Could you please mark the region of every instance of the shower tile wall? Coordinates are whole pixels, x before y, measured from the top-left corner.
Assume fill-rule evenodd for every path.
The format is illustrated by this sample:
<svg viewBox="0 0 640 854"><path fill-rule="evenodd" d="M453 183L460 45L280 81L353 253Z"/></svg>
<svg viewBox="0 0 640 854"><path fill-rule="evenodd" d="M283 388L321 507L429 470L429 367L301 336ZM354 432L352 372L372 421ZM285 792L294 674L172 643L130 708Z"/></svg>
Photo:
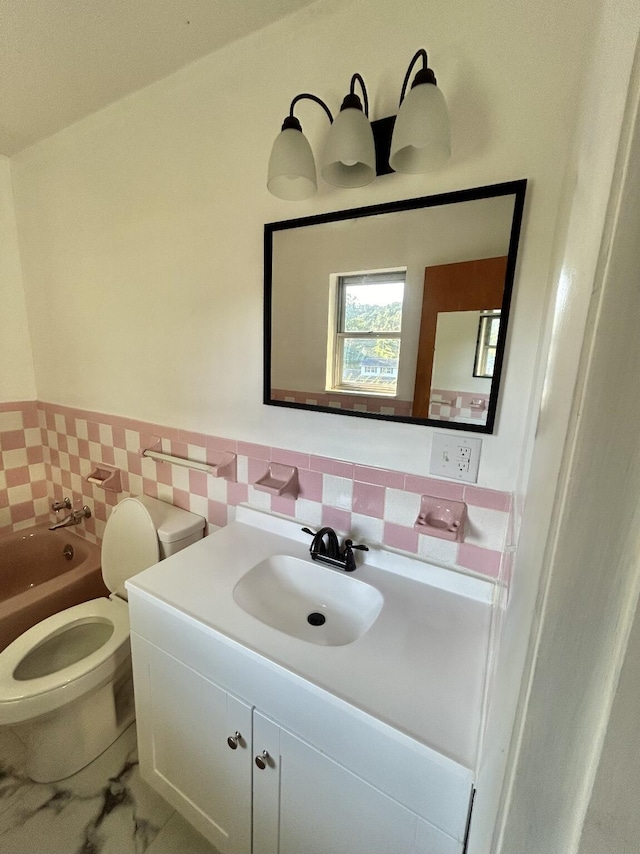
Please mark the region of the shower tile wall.
<svg viewBox="0 0 640 854"><path fill-rule="evenodd" d="M42 437L39 423L37 403L33 401L0 403L0 531L13 530L32 525L34 520L41 521L48 518L49 502L48 496L49 488L45 472Z"/></svg>
<svg viewBox="0 0 640 854"><path fill-rule="evenodd" d="M300 520L311 526L330 525L341 531L350 531L355 541L376 542L416 554L452 568L469 570L494 578L502 578L512 495L450 481L434 479L261 445L45 403L38 403L41 443L49 495L45 502L71 496L75 506L88 503L94 515L75 530L93 540L100 541L111 507L126 495L147 494L167 501L205 517L210 527L226 525L230 517L229 508L243 502ZM466 541L462 545L414 532L413 524L418 514L421 494L464 500L469 505ZM229 481L199 472L141 457L140 450L154 445L160 438L162 451L189 459L216 464L225 451L237 454L236 478ZM265 472L270 461L298 467L300 490L298 500L270 495L252 486ZM92 470L100 463L117 467L122 473L122 493L110 492L85 480Z"/></svg>

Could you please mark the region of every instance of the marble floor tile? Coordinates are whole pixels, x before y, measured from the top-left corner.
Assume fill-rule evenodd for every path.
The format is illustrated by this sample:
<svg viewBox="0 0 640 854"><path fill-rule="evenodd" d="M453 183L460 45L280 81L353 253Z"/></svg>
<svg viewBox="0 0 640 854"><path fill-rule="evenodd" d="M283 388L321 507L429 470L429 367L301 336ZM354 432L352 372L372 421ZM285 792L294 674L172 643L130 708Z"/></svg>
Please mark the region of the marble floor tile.
<svg viewBox="0 0 640 854"><path fill-rule="evenodd" d="M112 746L86 768L65 780L49 784L36 784L29 780L20 767L20 745L3 734L0 738L0 763L4 776L0 777L0 803L4 807L0 813L0 851L15 854L142 854L174 812L140 777L137 760L135 725L131 725Z"/></svg>
<svg viewBox="0 0 640 854"><path fill-rule="evenodd" d="M219 854L218 850L214 847L203 837L178 813L174 813L165 826L157 835L147 850L145 854Z"/></svg>

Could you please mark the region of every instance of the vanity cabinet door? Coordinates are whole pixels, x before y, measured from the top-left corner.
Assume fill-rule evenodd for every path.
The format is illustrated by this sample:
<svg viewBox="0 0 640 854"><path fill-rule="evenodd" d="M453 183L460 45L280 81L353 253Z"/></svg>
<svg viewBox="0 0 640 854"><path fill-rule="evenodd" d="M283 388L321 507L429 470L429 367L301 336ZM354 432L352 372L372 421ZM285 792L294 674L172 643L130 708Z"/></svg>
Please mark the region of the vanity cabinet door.
<svg viewBox="0 0 640 854"><path fill-rule="evenodd" d="M251 849L251 806L252 708L151 644L132 634L135 692L141 774L223 854L247 854ZM238 745L233 749L228 742L229 738ZM236 739L236 731L242 736Z"/></svg>
<svg viewBox="0 0 640 854"><path fill-rule="evenodd" d="M259 757L266 749L272 762L261 770L254 765L254 854L372 854L462 854L462 845L345 768L254 710L254 754Z"/></svg>

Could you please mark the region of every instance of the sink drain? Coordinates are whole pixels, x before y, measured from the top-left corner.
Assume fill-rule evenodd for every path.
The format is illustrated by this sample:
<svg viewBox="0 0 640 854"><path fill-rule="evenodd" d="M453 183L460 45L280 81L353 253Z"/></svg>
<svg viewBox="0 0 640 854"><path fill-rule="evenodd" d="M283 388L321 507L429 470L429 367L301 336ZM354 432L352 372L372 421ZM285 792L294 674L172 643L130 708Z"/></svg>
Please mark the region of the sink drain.
<svg viewBox="0 0 640 854"><path fill-rule="evenodd" d="M307 620L310 625L315 626L320 626L324 624L326 620L325 616L321 613L317 612L313 612L308 615Z"/></svg>

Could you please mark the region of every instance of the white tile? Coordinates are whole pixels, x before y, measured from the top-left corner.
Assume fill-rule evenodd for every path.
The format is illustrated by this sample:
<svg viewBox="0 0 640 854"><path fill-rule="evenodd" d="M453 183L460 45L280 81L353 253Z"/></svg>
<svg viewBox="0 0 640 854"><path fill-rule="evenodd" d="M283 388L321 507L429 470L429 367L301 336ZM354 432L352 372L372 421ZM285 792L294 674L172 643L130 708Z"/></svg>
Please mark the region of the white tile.
<svg viewBox="0 0 640 854"><path fill-rule="evenodd" d="M189 473L189 469L178 466L173 466L172 475L173 486L178 489L188 492L190 488Z"/></svg>
<svg viewBox="0 0 640 854"><path fill-rule="evenodd" d="M37 481L46 479L44 463L36 463L29 466L29 478L32 483Z"/></svg>
<svg viewBox="0 0 640 854"><path fill-rule="evenodd" d="M18 504L32 501L32 495L30 482L26 484L13 487L10 487L7 491L9 505L12 506Z"/></svg>
<svg viewBox="0 0 640 854"><path fill-rule="evenodd" d="M157 835L144 854L218 854L217 850L203 837L178 813L174 813L165 826Z"/></svg>
<svg viewBox="0 0 640 854"><path fill-rule="evenodd" d="M6 487L6 474L3 468L0 468L0 489L5 489Z"/></svg>
<svg viewBox="0 0 640 854"><path fill-rule="evenodd" d="M266 510L270 510L271 506L271 496L270 494L257 489L251 485L248 486L248 503L255 507Z"/></svg>
<svg viewBox="0 0 640 854"><path fill-rule="evenodd" d="M135 453L139 453L141 449L140 444L140 435L137 431L133 431L129 429L125 429L125 443L127 451Z"/></svg>
<svg viewBox="0 0 640 854"><path fill-rule="evenodd" d="M352 506L353 481L351 479L325 474L323 477L323 484L322 503L334 507L350 511Z"/></svg>
<svg viewBox="0 0 640 854"><path fill-rule="evenodd" d="M16 430L20 430L23 429L23 416L21 411L10 411L6 412L0 412L0 432Z"/></svg>
<svg viewBox="0 0 640 854"><path fill-rule="evenodd" d="M88 440L88 427L86 419L75 419L76 432L77 438Z"/></svg>
<svg viewBox="0 0 640 854"><path fill-rule="evenodd" d="M198 462L206 462L206 448L198 445L188 444L187 447L187 459Z"/></svg>
<svg viewBox="0 0 640 854"><path fill-rule="evenodd" d="M5 470L7 469L25 466L28 464L27 452L25 448L16 449L2 452L2 464Z"/></svg>
<svg viewBox="0 0 640 854"><path fill-rule="evenodd" d="M129 493L132 495L139 495L143 494L143 481L142 476L134 474L129 474Z"/></svg>
<svg viewBox="0 0 640 854"><path fill-rule="evenodd" d="M63 416L59 414L55 414L54 417L55 428L58 433L66 434L66 420Z"/></svg>
<svg viewBox="0 0 640 854"><path fill-rule="evenodd" d="M40 428L36 427L37 428L27 428L24 432L25 439L25 443L27 447L36 447L41 445L42 441L42 436Z"/></svg>
<svg viewBox="0 0 640 854"><path fill-rule="evenodd" d="M190 511L206 519L208 516L208 499L202 496L191 494L190 493L189 506Z"/></svg>
<svg viewBox="0 0 640 854"><path fill-rule="evenodd" d="M59 456L59 460L60 468L65 471L70 471L70 463L69 454L65 452L60 452Z"/></svg>
<svg viewBox="0 0 640 854"><path fill-rule="evenodd" d="M112 426L104 424L99 424L99 436L101 444L109 446L113 446L113 435Z"/></svg>
<svg viewBox="0 0 640 854"><path fill-rule="evenodd" d="M456 561L458 544L454 541L450 541L421 534L418 540L418 552L419 556L439 564L450 566L454 565Z"/></svg>
<svg viewBox="0 0 640 854"><path fill-rule="evenodd" d="M227 481L223 478L218 478L211 476L207 476L207 496L209 500L226 503L227 499Z"/></svg>
<svg viewBox="0 0 640 854"><path fill-rule="evenodd" d="M296 518L303 524L312 527L320 527L322 524L322 505L318 502L300 498L296 503Z"/></svg>
<svg viewBox="0 0 640 854"><path fill-rule="evenodd" d="M465 542L471 544L494 550L502 550L505 544L508 521L508 512L469 505L467 511L467 521L465 531Z"/></svg>
<svg viewBox="0 0 640 854"><path fill-rule="evenodd" d="M128 468L128 458L126 450L119 448L114 448L114 462L116 467L125 472ZM69 449L71 454L72 453L70 445Z"/></svg>
<svg viewBox="0 0 640 854"><path fill-rule="evenodd" d="M360 514L353 513L351 519L351 528L350 533L354 542L367 545L374 544L379 544L383 541L384 520Z"/></svg>
<svg viewBox="0 0 640 854"><path fill-rule="evenodd" d="M89 458L91 462L96 463L102 462L102 448L100 443L90 441L88 444L89 448Z"/></svg>
<svg viewBox="0 0 640 854"><path fill-rule="evenodd" d="M163 483L157 483L157 495L158 499L166 502L172 505L173 501L173 487Z"/></svg>
<svg viewBox="0 0 640 854"><path fill-rule="evenodd" d="M58 437L56 431L47 430L47 438L46 443L49 448L57 450L59 446L58 443Z"/></svg>
<svg viewBox="0 0 640 854"><path fill-rule="evenodd" d="M248 469L248 457L242 455L238 455L236 459L237 469L237 482L247 483L249 482Z"/></svg>
<svg viewBox="0 0 640 854"><path fill-rule="evenodd" d="M73 436L68 436L67 438L68 454L75 456L79 456L79 450L78 439Z"/></svg>
<svg viewBox="0 0 640 854"><path fill-rule="evenodd" d="M420 509L420 495L393 488L387 488L385 497L384 520L389 522L407 527L412 527L416 520Z"/></svg>

